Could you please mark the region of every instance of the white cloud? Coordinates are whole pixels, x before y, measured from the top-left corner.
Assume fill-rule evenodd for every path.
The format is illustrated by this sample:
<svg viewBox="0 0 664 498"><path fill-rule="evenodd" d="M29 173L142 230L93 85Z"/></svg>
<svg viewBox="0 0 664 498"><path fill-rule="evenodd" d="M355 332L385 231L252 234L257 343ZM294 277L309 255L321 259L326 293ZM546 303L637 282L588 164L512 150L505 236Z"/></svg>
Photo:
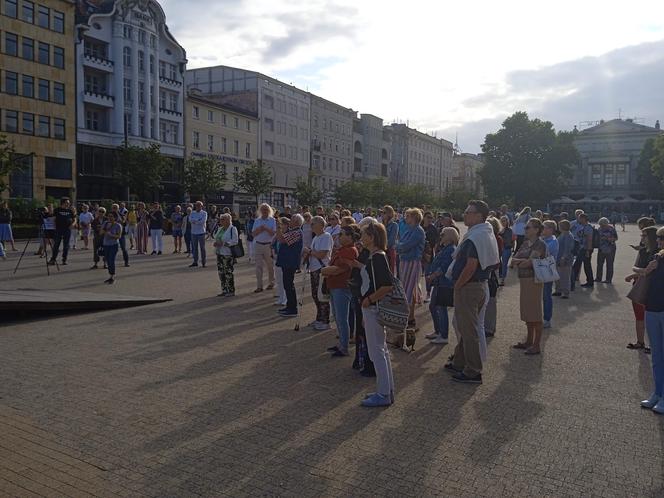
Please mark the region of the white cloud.
<svg viewBox="0 0 664 498"><path fill-rule="evenodd" d="M664 2L637 0L628 3L561 0L555 3L518 0L491 1L435 2L428 0L361 0L256 0L188 1L162 0L172 32L187 50L191 67L226 64L255 69L286 80L348 107L381 116L387 121L398 118L424 130L445 130L450 133L459 126L478 121L493 122L518 109L535 111L546 108L547 103L571 96L578 90L579 74L569 73L570 84L558 77L554 86L538 79L546 76L547 67L572 70L559 65L563 62L598 56L621 47L664 39ZM519 77L532 79L533 83L526 93L515 93L515 82ZM610 79L621 73L621 67L606 67L592 74ZM476 150L479 143L468 143L467 148Z"/></svg>

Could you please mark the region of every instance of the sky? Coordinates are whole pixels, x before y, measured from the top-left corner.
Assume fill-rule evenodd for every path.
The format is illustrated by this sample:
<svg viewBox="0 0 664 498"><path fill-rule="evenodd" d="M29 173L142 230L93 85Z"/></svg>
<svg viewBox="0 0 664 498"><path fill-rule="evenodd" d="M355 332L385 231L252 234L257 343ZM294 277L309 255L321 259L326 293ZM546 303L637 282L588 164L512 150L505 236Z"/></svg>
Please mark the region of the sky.
<svg viewBox="0 0 664 498"><path fill-rule="evenodd" d="M640 118L641 124L652 125L664 116L664 0L632 0L628 2L584 0L548 2L512 0L494 1L467 0L460 2L423 0L213 0L161 0L171 32L187 51L189 69L221 64L259 71L362 113L378 115L386 122L407 122L412 127L458 143L463 152L480 152L486 134L497 131L505 118L517 111L526 111L531 116L552 121L556 129L584 128L601 119Z"/></svg>

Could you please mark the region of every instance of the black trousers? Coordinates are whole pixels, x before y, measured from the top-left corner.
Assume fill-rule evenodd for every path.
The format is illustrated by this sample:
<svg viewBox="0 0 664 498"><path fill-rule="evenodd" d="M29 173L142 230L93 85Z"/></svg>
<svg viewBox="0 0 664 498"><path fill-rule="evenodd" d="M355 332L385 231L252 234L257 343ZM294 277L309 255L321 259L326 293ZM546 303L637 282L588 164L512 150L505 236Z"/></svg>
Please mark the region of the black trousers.
<svg viewBox="0 0 664 498"><path fill-rule="evenodd" d="M52 260L56 260L59 253L60 244L63 243L62 261L66 262L68 256L69 246L69 242L71 234L70 229L68 228L64 231L55 231L54 243L53 247Z"/></svg>
<svg viewBox="0 0 664 498"><path fill-rule="evenodd" d="M295 286L294 282L295 274L297 268L282 268L283 280L283 284L287 299L287 303L286 308L288 311L297 312L297 299Z"/></svg>
<svg viewBox="0 0 664 498"><path fill-rule="evenodd" d="M586 283L594 284L594 279L592 265L592 255L593 251L580 250L580 253L577 255L572 268L572 276L571 289L574 290L576 281L580 273L582 265L586 276Z"/></svg>

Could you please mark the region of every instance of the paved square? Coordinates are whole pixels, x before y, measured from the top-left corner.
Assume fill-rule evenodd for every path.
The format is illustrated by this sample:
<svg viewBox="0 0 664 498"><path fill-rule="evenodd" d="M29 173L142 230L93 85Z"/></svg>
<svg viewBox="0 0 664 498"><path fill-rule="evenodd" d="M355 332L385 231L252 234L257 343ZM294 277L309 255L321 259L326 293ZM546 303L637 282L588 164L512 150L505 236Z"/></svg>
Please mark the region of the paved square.
<svg viewBox="0 0 664 498"><path fill-rule="evenodd" d="M426 308L418 309L422 326L415 354L393 351L398 400L390 409L368 410L358 406L363 394L374 389L374 381L357 376L349 359L330 359L324 349L335 342L334 332L293 331L293 320L278 319L269 292L254 296L254 271L245 258L236 268L237 298L219 299L216 267L190 269L183 255L132 256L130 269L119 266L117 284L104 286L104 270L89 271L91 251L73 251L69 265L47 278L43 261L29 255L16 276L11 275L17 256L0 263L0 289L26 288L68 290L173 298L172 302L123 310L44 318L0 324L0 496L443 496L468 497L533 496L664 497L664 419L639 408L638 402L651 391L649 356L624 348L633 338L633 317L624 280L636 253L626 244L638 241L637 228L630 226L619 242L614 286L598 285L593 292L579 288L569 301L555 300L553 328L545 332L544 355L529 358L509 347L525 334L518 311L518 283L512 274L499 294L498 332L491 342L482 387L452 384L442 367L453 346L430 346L420 337L432 327ZM306 298L303 324L315 318L310 297Z"/></svg>

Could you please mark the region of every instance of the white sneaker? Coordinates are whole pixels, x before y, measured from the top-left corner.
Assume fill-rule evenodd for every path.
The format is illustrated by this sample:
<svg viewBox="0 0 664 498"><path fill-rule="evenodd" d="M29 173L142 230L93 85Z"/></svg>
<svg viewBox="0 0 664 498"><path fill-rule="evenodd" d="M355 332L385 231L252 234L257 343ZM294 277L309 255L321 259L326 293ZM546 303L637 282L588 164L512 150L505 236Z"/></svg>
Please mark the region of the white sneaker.
<svg viewBox="0 0 664 498"><path fill-rule="evenodd" d="M649 398L640 402L641 407L647 409L653 409L654 407L660 403L661 398L655 394L653 393Z"/></svg>
<svg viewBox="0 0 664 498"><path fill-rule="evenodd" d="M320 322L316 320L315 320L311 322L307 325L307 327L311 327L315 328Z"/></svg>
<svg viewBox="0 0 664 498"><path fill-rule="evenodd" d="M433 344L447 344L449 343L448 339L446 339L440 336L439 336L429 341Z"/></svg>
<svg viewBox="0 0 664 498"><path fill-rule="evenodd" d="M425 297L423 302L425 303L429 303L431 301L431 297L430 295L426 295L426 297Z"/></svg>
<svg viewBox="0 0 664 498"><path fill-rule="evenodd" d="M664 399L660 399L656 405L652 408L652 411L658 414L660 414L664 415Z"/></svg>
<svg viewBox="0 0 664 498"><path fill-rule="evenodd" d="M548 329L552 327L551 322L549 321L544 321L543 323L543 327L544 329Z"/></svg>
<svg viewBox="0 0 664 498"><path fill-rule="evenodd" d="M425 338L430 340L433 339L434 339L439 336L437 333L434 332L426 335L425 334Z"/></svg>
<svg viewBox="0 0 664 498"><path fill-rule="evenodd" d="M313 328L318 331L326 331L331 329L330 325L326 323L319 322L318 325L314 325Z"/></svg>

